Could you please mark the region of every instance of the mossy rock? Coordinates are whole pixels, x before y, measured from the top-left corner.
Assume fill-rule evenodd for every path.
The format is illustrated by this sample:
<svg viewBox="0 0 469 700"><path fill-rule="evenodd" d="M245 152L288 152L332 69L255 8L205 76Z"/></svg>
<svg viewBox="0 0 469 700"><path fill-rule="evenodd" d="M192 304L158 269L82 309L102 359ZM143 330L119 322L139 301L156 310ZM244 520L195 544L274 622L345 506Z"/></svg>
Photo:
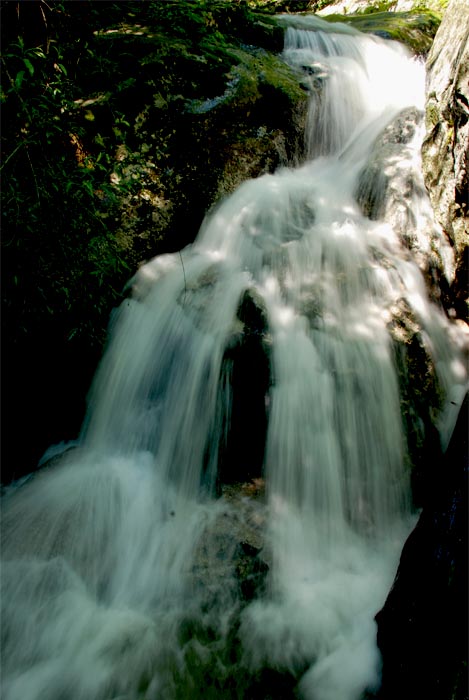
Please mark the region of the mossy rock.
<svg viewBox="0 0 469 700"><path fill-rule="evenodd" d="M5 395L12 427L21 424L32 437L27 449L18 451L16 441L4 442L4 480L31 470L48 444L76 436L84 410L84 396L104 343L110 312L122 300L124 284L141 262L160 253L177 250L194 240L207 209L246 179L253 178L293 159L300 142L306 99L295 75L272 52L281 52L284 32L268 16L252 14L246 3L205 0L157 2L85 3L53 4L44 9L53 51L32 57L32 69L25 69L17 44L18 36L25 35L26 46L37 47L45 38L20 24L38 9L31 2L18 17L10 5L10 21L1 24L7 70L15 77L20 67L21 101L12 90L2 92L4 178L9 184L3 214L4 281L5 313L3 318L12 378ZM66 380L59 373L59 366L65 377L73 366L83 369L65 397ZM30 103L42 108L31 121L23 107ZM196 114L192 106L212 101L215 107ZM28 130L29 150L18 147L23 129ZM228 87L233 80L234 88L223 100ZM27 408L21 396L31 396Z"/></svg>
<svg viewBox="0 0 469 700"><path fill-rule="evenodd" d="M439 14L429 10L422 9L405 12L392 12L388 11L367 13L351 15L329 15L323 18L330 22L343 22L362 32L374 34L381 37L398 41L406 45L417 55L426 55L430 49L435 35L441 20Z"/></svg>

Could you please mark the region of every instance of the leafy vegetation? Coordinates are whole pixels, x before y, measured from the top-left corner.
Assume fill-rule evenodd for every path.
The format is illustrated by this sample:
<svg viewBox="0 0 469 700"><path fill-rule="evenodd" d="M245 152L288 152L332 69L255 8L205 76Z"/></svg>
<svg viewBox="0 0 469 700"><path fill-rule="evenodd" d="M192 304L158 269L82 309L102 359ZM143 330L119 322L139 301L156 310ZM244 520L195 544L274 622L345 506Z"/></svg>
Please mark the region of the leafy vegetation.
<svg viewBox="0 0 469 700"><path fill-rule="evenodd" d="M110 160L105 148L98 148L92 155L83 144L84 126L75 106L76 93L70 76L76 68L73 59L57 40L48 35L44 43L30 45L20 32L14 41L3 42L4 50L1 60L3 72L2 103L4 126L2 134L2 156L3 198L2 215L4 278L3 292L9 334L15 338L33 333L47 315L66 314L70 322L65 331L68 337L85 332L92 343L100 340L95 331L97 316L116 293L115 285L120 273L128 276L127 265L119 253L110 228L100 215L100 201L105 198L115 203L116 195L108 179ZM76 298L94 310L86 320L73 311ZM97 289L105 289L101 297L95 293ZM19 298L29 301L20 306ZM56 4L52 12L60 12Z"/></svg>
<svg viewBox="0 0 469 700"><path fill-rule="evenodd" d="M297 85L293 94L282 63L255 46L280 51L284 33L265 15L256 15L243 0L175 0L143 2L34 2L5 1L1 4L2 134L2 294L3 359L7 374L3 394L8 410L6 432L23 422L38 458L35 429L45 447L55 440L74 436L83 415L83 397L103 347L110 312L121 301L124 284L141 261L156 254L179 248L192 240L206 210L219 194L219 179L225 172L228 191L238 183L233 171L240 166L234 142L241 140L258 160L246 167L246 177L279 164L273 143L279 123L288 124L287 111L305 95ZM279 90L279 110L267 110L259 105L269 90ZM221 99L230 83L237 86L229 100ZM235 102L248 78L251 92ZM11 461L17 447L10 441L12 453L4 455L4 464ZM220 100L219 108L204 110L213 100ZM73 421L69 420L72 403L76 404ZM18 465L19 473L31 467ZM234 176L225 171L229 162Z"/></svg>
<svg viewBox="0 0 469 700"><path fill-rule="evenodd" d="M159 171L160 188L166 177L176 139L174 125L180 122L184 100L206 98L224 92L227 74L235 62L232 39L251 41L259 32L245 2L197 0L135 3L46 3L42 1L27 3L8 2L3 4L2 106L4 117L2 144L3 209L4 289L7 310L13 304L16 328L12 335L28 334L48 314L66 313L70 326L64 331L70 340L81 334L98 346L103 341L103 317L118 300L121 286L129 275L128 248L116 235L119 207L125 197L140 194L139 179L147 162L135 163L131 175L125 154L143 146L136 137L136 127L147 119L145 104L154 103L152 131L158 144L152 158ZM275 37L275 28L264 26L265 38ZM18 315L18 296L29 300Z"/></svg>

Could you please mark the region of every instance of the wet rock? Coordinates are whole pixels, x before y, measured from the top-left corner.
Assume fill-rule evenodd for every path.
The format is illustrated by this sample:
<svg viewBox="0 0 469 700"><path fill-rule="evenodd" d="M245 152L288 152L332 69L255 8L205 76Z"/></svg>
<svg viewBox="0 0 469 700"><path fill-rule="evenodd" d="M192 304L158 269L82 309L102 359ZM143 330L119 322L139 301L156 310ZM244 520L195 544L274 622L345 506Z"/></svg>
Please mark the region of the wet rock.
<svg viewBox="0 0 469 700"><path fill-rule="evenodd" d="M228 342L222 365L222 373L228 372L231 382L231 401L228 432L219 456L219 483L223 484L244 481L261 477L263 467L268 418L267 411L267 397L271 381L270 356L270 348L267 313L262 298L253 289L246 290L240 301L237 313L237 324L234 333Z"/></svg>
<svg viewBox="0 0 469 700"><path fill-rule="evenodd" d="M420 394L421 383L412 378L412 357L414 369L420 367L420 377L428 380L428 374L421 372L427 363L418 350L418 334L413 334L409 325L394 322L394 328L407 334L405 365L414 388L411 397L403 391L403 401L407 402L408 430L421 459L415 473L419 484L416 500L423 508L418 524L405 544L394 584L378 617L378 644L383 657L382 687L378 695L380 700L414 700L418 697L440 700L465 700L468 696L468 598L468 401L466 397L446 453L442 457L436 441L434 451L425 450L422 442L425 399ZM467 137L467 97L469 9L463 0L452 0L449 4L428 60L429 73L427 111L427 137L422 151L425 181L439 223L451 242L456 254L456 279L443 290L442 299L449 310L462 315L462 305L458 299L462 270L467 269ZM418 420L413 434L410 404L416 404Z"/></svg>
<svg viewBox="0 0 469 700"><path fill-rule="evenodd" d="M370 0L332 0L332 2L328 2L325 8L321 9L318 13L322 16L326 16L333 13L340 13L347 14L363 12L370 12L370 5L380 6L391 11L398 12L410 11L414 9L422 9L423 6L430 10L441 11L445 4L444 0L425 0L425 3L420 0L394 0L382 1L378 3L370 3Z"/></svg>
<svg viewBox="0 0 469 700"><path fill-rule="evenodd" d="M224 599L230 605L243 605L262 594L269 569L269 555L265 548L265 527L267 515L264 495L265 485L263 479L256 479L252 481L223 486L219 503L220 511L216 518L206 529L196 551L192 573L196 587L204 591L208 605L220 604Z"/></svg>
<svg viewBox="0 0 469 700"><path fill-rule="evenodd" d="M414 108L409 108L400 113L389 125L375 143L369 161L360 176L356 196L364 212L370 219L375 220L388 216L392 213L396 218L395 222L398 226L399 230L404 231L411 216L411 199L413 183L406 160L409 153L407 146L415 136L417 127L421 121L422 115ZM393 214L396 207L400 215ZM405 171L405 181L400 173ZM406 168L402 167L402 162L406 162Z"/></svg>
<svg viewBox="0 0 469 700"><path fill-rule="evenodd" d="M416 162L413 169L409 168L409 162L413 161L412 142L421 126L423 116L416 108L409 108L400 113L388 126L375 143L368 163L361 173L356 194L357 200L366 216L373 220L382 219L389 223L416 260L423 271L432 270L439 270L438 280L444 276L450 277L455 273L451 264L452 253L447 239L439 226L435 225L433 213L427 198L420 163Z"/></svg>
<svg viewBox="0 0 469 700"><path fill-rule="evenodd" d="M378 696L380 700L414 700L418 698L433 698L437 700L462 700L467 698L468 686L467 668L468 578L468 403L467 396L448 449L443 459L438 462L422 513L416 527L405 544L394 584L383 608L377 615L378 631L378 644L383 657L383 674L382 687Z"/></svg>
<svg viewBox="0 0 469 700"><path fill-rule="evenodd" d="M454 248L456 255L456 273L454 281L450 280L457 302L453 307L459 316L467 317L467 309L462 302L461 296L467 293L467 249L469 241L468 197L469 193L468 163L469 143L469 7L464 0L451 0L445 13L427 61L427 92L426 123L427 135L422 148L424 177L436 218Z"/></svg>
<svg viewBox="0 0 469 700"><path fill-rule="evenodd" d="M280 165L285 165L295 159L302 148L302 136L306 113L306 97L294 72L278 57L261 48L244 46L237 48L231 47L226 62L223 81L218 78L207 84L184 84L177 72L186 70L188 58L185 53L173 57L174 86L169 80L170 93L164 80L155 82L153 73L146 77L139 99L139 113L132 119L133 134L125 161L117 165L115 173L120 185L133 190L122 203L120 220L117 225L117 235L136 264L144 258L180 248L193 241L208 209L221 198L231 193L244 181L275 170ZM147 67L153 64L161 71L158 47L148 43L144 60ZM136 49L141 50L141 40L135 39ZM205 72L209 69L204 63L200 69Z"/></svg>
<svg viewBox="0 0 469 700"><path fill-rule="evenodd" d="M396 40L406 45L417 55L426 55L430 49L440 21L440 13L443 8L433 6L440 0L432 0L422 3L417 0L411 0L407 5L391 2L372 5L366 0L358 0L354 2L340 2L329 6L318 13L323 18L334 22L338 21L346 23L360 31L373 34L382 38Z"/></svg>
<svg viewBox="0 0 469 700"><path fill-rule="evenodd" d="M214 294L216 287L220 279L220 266L214 263L203 271L204 272L196 278L187 282L179 296L178 301L181 306L184 310L192 319L196 326L203 329L206 322L206 313L207 301L210 296Z"/></svg>
<svg viewBox="0 0 469 700"><path fill-rule="evenodd" d="M415 507L421 507L426 498L435 463L441 456L439 435L435 425L437 413L442 404L442 391L438 381L433 361L425 344L418 321L406 301L402 298L391 309L392 317L388 326L392 338L395 362L398 378L402 422L407 441L406 457L411 475L412 496Z"/></svg>

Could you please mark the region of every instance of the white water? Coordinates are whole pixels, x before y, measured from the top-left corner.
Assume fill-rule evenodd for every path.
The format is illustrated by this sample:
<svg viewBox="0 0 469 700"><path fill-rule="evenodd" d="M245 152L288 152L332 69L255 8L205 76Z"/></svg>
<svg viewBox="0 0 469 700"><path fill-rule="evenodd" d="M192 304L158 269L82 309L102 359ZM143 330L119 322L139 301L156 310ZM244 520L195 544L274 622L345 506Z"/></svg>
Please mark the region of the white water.
<svg viewBox="0 0 469 700"><path fill-rule="evenodd" d="M208 216L194 245L177 255L160 256L142 268L133 281L133 296L120 309L105 356L97 373L79 447L69 452L58 466L46 469L7 496L3 505L2 622L2 697L7 700L88 700L264 697L251 694L245 680L266 667L293 673L306 700L357 700L380 682L374 618L391 585L402 543L413 522L397 379L388 327L394 306L404 298L421 324L448 399L460 394L466 380L455 333L438 309L429 303L421 274L388 222L366 220L355 201L357 179L381 130L406 106L423 107L423 66L410 59L400 46L340 29L337 34L287 29L285 59L293 65L307 67L312 84L322 83L321 95L312 97L307 136L308 159L303 165L245 183ZM221 544L222 562L201 559L201 539L208 550L232 507L214 495L219 453L229 429L232 367L224 359L226 347L240 334L239 301L248 288L266 311L272 362L264 472L267 488L267 505L257 504L260 520L267 518L264 536L269 569L267 592L241 610L228 544ZM229 664L222 652L237 613L241 615L238 636L241 652ZM212 637L184 638L180 625L189 618L212 630ZM445 444L455 416L439 423Z"/></svg>

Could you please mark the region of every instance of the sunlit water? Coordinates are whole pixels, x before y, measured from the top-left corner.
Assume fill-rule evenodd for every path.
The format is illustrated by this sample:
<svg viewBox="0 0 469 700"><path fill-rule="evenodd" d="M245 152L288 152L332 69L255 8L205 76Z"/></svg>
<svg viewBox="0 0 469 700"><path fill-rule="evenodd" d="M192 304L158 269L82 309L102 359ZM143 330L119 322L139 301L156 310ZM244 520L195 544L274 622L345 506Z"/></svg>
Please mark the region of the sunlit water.
<svg viewBox="0 0 469 700"><path fill-rule="evenodd" d="M262 685L251 685L264 668L291 674L300 697L310 700L354 700L378 686L380 666L374 619L391 585L402 544L414 521L396 371L389 328L393 308L404 298L422 327L428 352L433 355L448 406L462 394L465 378L456 335L439 310L428 301L422 275L388 221L365 219L356 201L357 184L378 135L407 106L424 107L424 69L398 45L343 30L328 34L315 20L314 30L287 28L284 57L311 86L305 164L246 182L207 217L196 241L179 255L160 256L143 267L132 281L133 297L124 302L114 322L110 342L91 391L90 406L77 449L8 493L3 503L2 622L2 697L6 700L112 700L264 697ZM264 463L266 503L256 503L268 569L266 585L254 600L242 603L234 570L234 549L228 536L223 544L223 519L230 521L231 505L216 495L218 461L229 436L233 369L226 350L243 333L238 308L247 289L267 320L263 336L271 382L264 399L268 421ZM443 410L438 423L445 445L456 415ZM405 151L409 169L415 168L420 146L419 133ZM419 213L429 206L422 194L414 204ZM212 557L213 532L222 538Z"/></svg>

